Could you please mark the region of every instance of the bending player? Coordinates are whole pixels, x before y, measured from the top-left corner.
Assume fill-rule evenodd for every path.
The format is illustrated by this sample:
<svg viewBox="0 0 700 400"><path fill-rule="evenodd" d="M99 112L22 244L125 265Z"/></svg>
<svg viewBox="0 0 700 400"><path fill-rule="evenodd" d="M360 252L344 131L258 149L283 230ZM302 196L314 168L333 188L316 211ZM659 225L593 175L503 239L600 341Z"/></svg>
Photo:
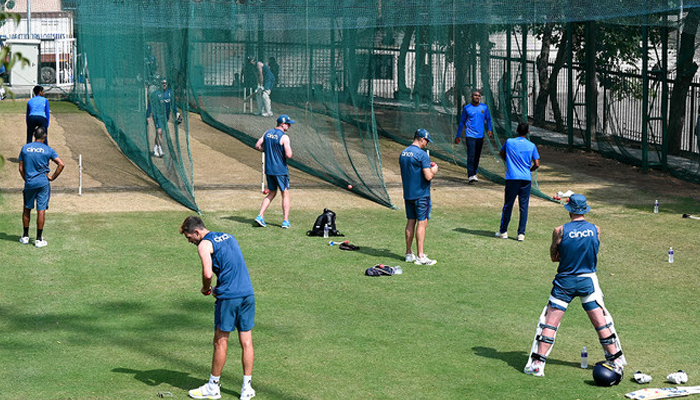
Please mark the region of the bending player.
<svg viewBox="0 0 700 400"><path fill-rule="evenodd" d="M585 220L585 214L590 211L585 196L575 193L564 207L569 213L571 222L555 228L550 249L551 260L559 263L548 304L544 309L537 324L536 333L524 372L536 376L544 376L544 367L555 340L558 327L564 314L574 297L580 297L582 304L598 334L607 361L620 371L627 364L615 330L612 317L604 305L602 292L596 275L597 263L597 255L600 243L600 228Z"/></svg>

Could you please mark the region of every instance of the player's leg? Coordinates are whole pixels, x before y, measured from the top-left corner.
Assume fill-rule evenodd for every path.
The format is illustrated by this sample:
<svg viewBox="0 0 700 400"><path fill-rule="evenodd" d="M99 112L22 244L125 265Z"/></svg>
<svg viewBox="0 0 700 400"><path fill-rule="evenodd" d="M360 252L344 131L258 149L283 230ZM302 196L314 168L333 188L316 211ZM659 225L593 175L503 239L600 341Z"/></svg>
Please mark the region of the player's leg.
<svg viewBox="0 0 700 400"><path fill-rule="evenodd" d="M212 364L211 375L216 376L221 376L221 374L225 365L227 357L227 349L230 332L223 331L217 327L215 332L213 344L214 346L214 351L212 360Z"/></svg>
<svg viewBox="0 0 700 400"><path fill-rule="evenodd" d="M289 216L291 204L291 201L289 189L289 178L287 174L283 176L277 176L277 184L282 194L282 203L283 219L282 228L290 228L289 220Z"/></svg>
<svg viewBox="0 0 700 400"><path fill-rule="evenodd" d="M251 387L254 359L254 350L252 338L252 329L254 325L255 305L255 300L253 295L245 297L242 301L237 311L237 321L236 328L239 333L239 340L242 352L241 358L243 373L243 379L240 399L249 399L255 396L255 390Z"/></svg>
<svg viewBox="0 0 700 400"><path fill-rule="evenodd" d="M22 219L23 223L23 233L21 238L20 236L20 243L25 244L29 244L29 229L31 214L31 208L27 208L26 205L23 209Z"/></svg>
<svg viewBox="0 0 700 400"><path fill-rule="evenodd" d="M265 197L262 202L261 207L259 213L256 217L255 220L257 224L263 227L266 227L266 224L264 220L264 215L267 209L270 205L272 201L276 196L278 187L276 176L270 175L266 175L268 190L269 188L269 193Z"/></svg>
<svg viewBox="0 0 700 400"><path fill-rule="evenodd" d="M476 146L475 142L476 140L475 138L465 137L465 144L467 152L467 170L468 178L470 178L470 182L472 181L472 177L476 175L476 170L474 167Z"/></svg>
<svg viewBox="0 0 700 400"><path fill-rule="evenodd" d="M420 265L434 265L438 261L429 259L425 253L424 246L427 228L431 212L431 200L429 196L416 200L417 209L417 222L415 232L417 251L417 258L413 263Z"/></svg>
<svg viewBox="0 0 700 400"><path fill-rule="evenodd" d="M407 221L405 229L406 258L406 262L411 262L415 261L416 256L412 251L412 247L415 236L416 225L417 223L416 200L404 200L405 210Z"/></svg>
<svg viewBox="0 0 700 400"><path fill-rule="evenodd" d="M537 376L544 376L544 368L555 341L557 331L568 304L562 303L550 296L549 304L543 310L538 320L536 328L536 332L528 359L527 363L524 369L525 373Z"/></svg>
<svg viewBox="0 0 700 400"><path fill-rule="evenodd" d="M262 94L263 104L264 109L263 110L263 115L269 117L273 116L273 114L271 108L271 101L270 97L271 91L269 90L263 90Z"/></svg>
<svg viewBox="0 0 700 400"><path fill-rule="evenodd" d="M595 274L587 274L581 277L585 279L590 288L589 290L590 294L582 298L582 305L598 334L600 342L607 360L620 368L624 367L627 363L622 351L621 343L617 335L612 317L604 305L602 292Z"/></svg>
<svg viewBox="0 0 700 400"><path fill-rule="evenodd" d="M529 200L530 196L531 188L531 181L527 181L521 180L519 182L517 195L519 203L519 217L518 234L523 235L525 234L528 217Z"/></svg>
<svg viewBox="0 0 700 400"><path fill-rule="evenodd" d="M504 199L504 205L502 211L502 215L501 222L497 236L501 236L507 232L509 223L512 215L512 211L516 197L518 193L518 188L519 186L518 181L512 180L505 180Z"/></svg>
<svg viewBox="0 0 700 400"><path fill-rule="evenodd" d="M476 177L478 170L480 159L481 154L483 146L484 138L478 138L480 139L475 139L474 146L474 152L473 175L476 181Z"/></svg>

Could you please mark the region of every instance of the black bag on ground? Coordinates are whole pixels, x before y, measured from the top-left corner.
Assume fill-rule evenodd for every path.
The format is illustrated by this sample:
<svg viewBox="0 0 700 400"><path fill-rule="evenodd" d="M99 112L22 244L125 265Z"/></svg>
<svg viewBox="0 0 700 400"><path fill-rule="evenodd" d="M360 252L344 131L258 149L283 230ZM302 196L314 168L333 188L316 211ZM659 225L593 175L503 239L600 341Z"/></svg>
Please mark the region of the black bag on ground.
<svg viewBox="0 0 700 400"><path fill-rule="evenodd" d="M326 208L324 209L322 214L318 216L311 230L307 231L307 236L324 236L324 228L327 224L329 228L329 236L345 236L336 229L336 213Z"/></svg>

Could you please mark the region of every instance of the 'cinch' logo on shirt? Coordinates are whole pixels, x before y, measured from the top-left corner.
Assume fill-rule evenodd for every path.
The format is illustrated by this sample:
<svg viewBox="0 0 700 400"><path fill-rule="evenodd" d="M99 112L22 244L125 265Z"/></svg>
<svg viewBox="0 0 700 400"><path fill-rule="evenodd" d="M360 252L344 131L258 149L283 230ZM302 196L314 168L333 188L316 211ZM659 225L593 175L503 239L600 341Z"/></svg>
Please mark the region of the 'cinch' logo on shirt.
<svg viewBox="0 0 700 400"><path fill-rule="evenodd" d="M231 238L232 237L228 234L224 234L213 238L214 241L218 243L220 243Z"/></svg>
<svg viewBox="0 0 700 400"><path fill-rule="evenodd" d="M29 153L43 153L46 151L42 148L34 148L30 147L25 150Z"/></svg>
<svg viewBox="0 0 700 400"><path fill-rule="evenodd" d="M574 239L579 238L590 237L594 235L595 233L590 229L588 229L584 231L571 231L568 236Z"/></svg>
<svg viewBox="0 0 700 400"><path fill-rule="evenodd" d="M404 151L403 153L402 151L402 157L412 157L414 156L413 152L408 152Z"/></svg>

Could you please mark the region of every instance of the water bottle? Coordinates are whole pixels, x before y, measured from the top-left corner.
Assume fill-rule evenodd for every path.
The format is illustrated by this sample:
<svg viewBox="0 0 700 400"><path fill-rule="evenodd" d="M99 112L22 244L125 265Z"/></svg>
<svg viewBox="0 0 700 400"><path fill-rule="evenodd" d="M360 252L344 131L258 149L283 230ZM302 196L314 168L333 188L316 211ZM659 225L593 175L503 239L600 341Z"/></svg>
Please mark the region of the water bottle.
<svg viewBox="0 0 700 400"><path fill-rule="evenodd" d="M659 204L658 200L655 200L654 207L654 213L657 214L658 214L659 210Z"/></svg>
<svg viewBox="0 0 700 400"><path fill-rule="evenodd" d="M329 238L329 228L328 224L325 224L324 227L324 236L322 237L326 238Z"/></svg>
<svg viewBox="0 0 700 400"><path fill-rule="evenodd" d="M673 263L674 261L674 251L672 247L671 246L668 252L668 261L669 263Z"/></svg>
<svg viewBox="0 0 700 400"><path fill-rule="evenodd" d="M329 246L334 246L336 243L334 241L330 241L329 244Z"/></svg>
<svg viewBox="0 0 700 400"><path fill-rule="evenodd" d="M588 366L588 355L586 347L584 346L581 352L581 368L586 369Z"/></svg>
<svg viewBox="0 0 700 400"><path fill-rule="evenodd" d="M397 275L402 274L402 267L400 266L395 266L390 269L392 269L392 273L393 275Z"/></svg>

